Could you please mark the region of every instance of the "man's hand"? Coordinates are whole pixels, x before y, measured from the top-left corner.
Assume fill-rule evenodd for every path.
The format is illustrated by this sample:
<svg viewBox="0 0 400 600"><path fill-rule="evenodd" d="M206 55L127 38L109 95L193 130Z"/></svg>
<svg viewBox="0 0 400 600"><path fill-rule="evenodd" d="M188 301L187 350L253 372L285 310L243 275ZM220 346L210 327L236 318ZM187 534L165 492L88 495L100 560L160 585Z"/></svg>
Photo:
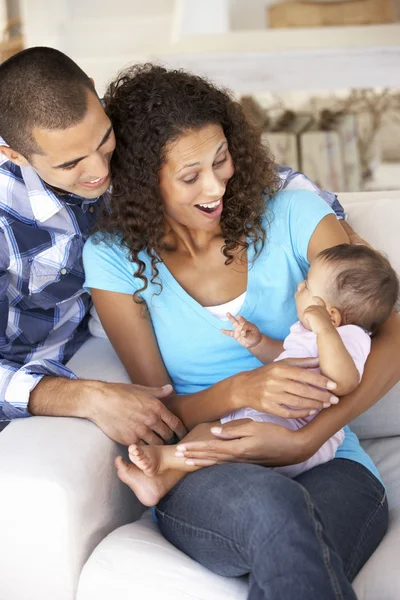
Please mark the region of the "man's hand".
<svg viewBox="0 0 400 600"><path fill-rule="evenodd" d="M172 438L175 432L180 439L186 434L186 430L181 421L167 409L161 400L171 394L173 386L169 385L157 388L152 388L133 384L113 383L101 384L99 395L91 397L91 416L88 417L99 426L111 439L127 446L133 443L137 443L141 440L149 444L160 444Z"/></svg>
<svg viewBox="0 0 400 600"><path fill-rule="evenodd" d="M314 303L305 309L302 318L305 326L310 330L317 335L323 331L335 329L334 327L324 301L319 297L313 297L312 299Z"/></svg>
<svg viewBox="0 0 400 600"><path fill-rule="evenodd" d="M181 421L172 412L167 409L162 400L172 393L172 385L154 388L122 383L107 383L89 380L74 380L58 377L45 376L31 392L28 408L32 415L51 416L68 416L84 418L92 421L108 436L115 441L127 446L140 440L152 444L160 444L172 438L175 432L181 439L187 432Z"/></svg>

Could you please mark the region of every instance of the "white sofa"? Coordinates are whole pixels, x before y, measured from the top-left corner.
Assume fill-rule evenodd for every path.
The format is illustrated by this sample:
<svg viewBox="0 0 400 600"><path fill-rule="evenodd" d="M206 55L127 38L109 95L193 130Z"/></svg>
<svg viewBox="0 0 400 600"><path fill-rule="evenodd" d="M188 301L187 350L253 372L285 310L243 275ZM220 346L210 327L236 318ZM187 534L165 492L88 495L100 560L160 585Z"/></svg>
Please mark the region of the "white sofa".
<svg viewBox="0 0 400 600"><path fill-rule="evenodd" d="M246 579L227 579L214 575L184 555L162 538L149 514L115 475L113 459L122 450L91 423L78 419L37 417L14 422L0 434L0 599L5 600L99 600L151 599L161 595L166 600L219 600L223 598L242 600L246 598ZM375 460L387 487L390 506L390 526L387 536L353 583L359 600L400 600L400 573L397 556L400 546L400 386L396 386L378 405L354 422L354 428ZM386 252L400 274L400 245L398 240L400 219L400 193L342 194L341 199L349 215L350 224L376 247ZM69 363L81 377L127 382L127 376L107 340L92 337Z"/></svg>

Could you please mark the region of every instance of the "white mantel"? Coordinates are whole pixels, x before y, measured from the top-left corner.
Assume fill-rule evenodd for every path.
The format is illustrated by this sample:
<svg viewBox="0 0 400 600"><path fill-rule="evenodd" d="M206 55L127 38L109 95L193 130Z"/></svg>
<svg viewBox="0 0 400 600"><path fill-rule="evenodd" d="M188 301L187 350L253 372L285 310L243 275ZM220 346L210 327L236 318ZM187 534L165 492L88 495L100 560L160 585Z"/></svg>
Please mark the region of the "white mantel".
<svg viewBox="0 0 400 600"><path fill-rule="evenodd" d="M184 68L208 75L212 79L240 93L272 90L273 91L383 87L400 87L400 24L373 26L312 28L233 32L222 34L185 37L166 52L156 55L158 59L172 66Z"/></svg>

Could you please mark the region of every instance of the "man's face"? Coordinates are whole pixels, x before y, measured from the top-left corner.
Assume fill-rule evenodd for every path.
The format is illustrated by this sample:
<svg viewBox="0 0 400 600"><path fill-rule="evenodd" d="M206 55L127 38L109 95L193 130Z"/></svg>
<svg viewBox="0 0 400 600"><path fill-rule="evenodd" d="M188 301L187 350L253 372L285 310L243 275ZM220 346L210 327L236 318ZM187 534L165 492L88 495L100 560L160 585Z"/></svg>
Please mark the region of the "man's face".
<svg viewBox="0 0 400 600"><path fill-rule="evenodd" d="M111 123L94 93L88 92L88 104L87 111L80 123L64 130L48 130L36 128L32 132L36 143L44 154L33 154L30 158L30 164L44 181L51 186L63 191L87 198L96 198L105 192L110 184L110 160L115 147L115 138Z"/></svg>

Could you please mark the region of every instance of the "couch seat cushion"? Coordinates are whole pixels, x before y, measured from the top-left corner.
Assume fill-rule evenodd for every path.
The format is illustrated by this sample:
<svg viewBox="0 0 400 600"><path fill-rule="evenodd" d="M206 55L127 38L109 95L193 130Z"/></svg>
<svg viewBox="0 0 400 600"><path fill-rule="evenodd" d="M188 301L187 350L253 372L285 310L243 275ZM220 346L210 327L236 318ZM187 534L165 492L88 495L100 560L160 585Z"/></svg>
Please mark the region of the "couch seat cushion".
<svg viewBox="0 0 400 600"><path fill-rule="evenodd" d="M158 597L161 592L164 600L220 600L224 598L231 600L245 600L247 596L246 578L237 579L223 578L212 573L175 548L161 536L152 518L150 511L146 511L139 521L119 528L103 540L90 557L81 575L77 600L124 600L128 598L140 598L145 600ZM400 437L367 441L364 445L375 461L386 484L390 503L390 529L385 539L357 577L354 584L359 600L399 600L400 574L397 555L400 550Z"/></svg>

